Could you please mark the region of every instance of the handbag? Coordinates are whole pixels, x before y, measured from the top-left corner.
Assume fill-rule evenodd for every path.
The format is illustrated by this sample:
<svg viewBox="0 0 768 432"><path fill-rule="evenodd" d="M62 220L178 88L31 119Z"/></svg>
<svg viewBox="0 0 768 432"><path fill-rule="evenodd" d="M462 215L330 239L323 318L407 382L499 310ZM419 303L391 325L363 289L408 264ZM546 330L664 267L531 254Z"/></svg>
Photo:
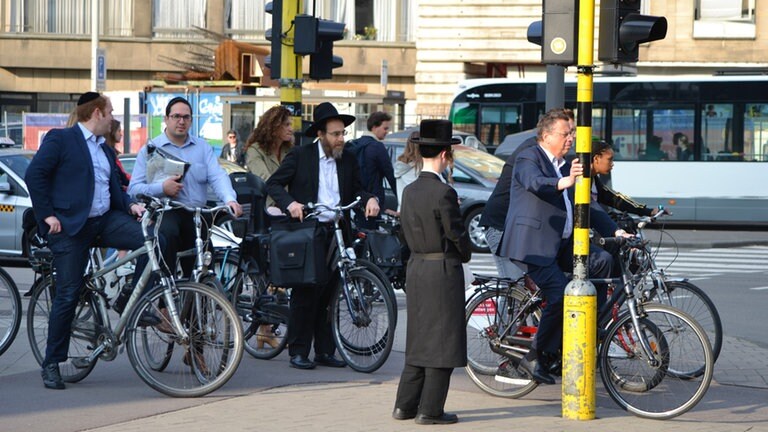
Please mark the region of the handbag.
<svg viewBox="0 0 768 432"><path fill-rule="evenodd" d="M369 256L369 260L380 267L399 267L403 265L402 254L402 246L397 236L390 233L386 233L375 230L362 230L366 235L366 241L368 248Z"/></svg>
<svg viewBox="0 0 768 432"><path fill-rule="evenodd" d="M313 219L302 222L293 221L273 224L271 228L269 257L270 281L275 286L296 288L323 285L327 283L330 271L326 263L326 253L325 228Z"/></svg>

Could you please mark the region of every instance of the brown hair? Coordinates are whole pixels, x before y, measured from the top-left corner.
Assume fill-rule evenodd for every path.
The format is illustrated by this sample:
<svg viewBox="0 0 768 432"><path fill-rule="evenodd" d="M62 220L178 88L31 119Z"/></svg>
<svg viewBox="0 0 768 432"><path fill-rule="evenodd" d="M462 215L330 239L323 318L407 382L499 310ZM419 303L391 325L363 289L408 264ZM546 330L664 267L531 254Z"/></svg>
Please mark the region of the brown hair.
<svg viewBox="0 0 768 432"><path fill-rule="evenodd" d="M121 127L121 121L113 119L110 125L110 131L105 137L105 143L117 152L116 146L117 142L116 133Z"/></svg>
<svg viewBox="0 0 768 432"><path fill-rule="evenodd" d="M105 97L100 95L100 96L89 102L77 106L75 110L75 115L78 122L86 122L90 120L95 109L99 109L102 113L106 115L104 111L106 109L107 101Z"/></svg>
<svg viewBox="0 0 768 432"><path fill-rule="evenodd" d="M419 152L419 145L412 140L419 137L419 132L414 130L410 135L407 141L405 148L403 152L397 159L397 160L406 164L413 164L417 171L420 171L423 165L421 156Z"/></svg>
<svg viewBox="0 0 768 432"><path fill-rule="evenodd" d="M247 151L253 143L257 143L259 147L267 155L271 154L272 143L278 138L277 136L284 121L291 118L291 113L283 106L277 105L267 110L260 118L257 126L248 137L244 146L244 151ZM289 148L293 146L293 141L285 141L281 143L281 147Z"/></svg>
<svg viewBox="0 0 768 432"><path fill-rule="evenodd" d="M558 121L562 120L567 122L573 119L573 113L571 110L562 108L554 108L545 113L540 119L537 125L537 139L539 142L543 141L543 134L546 132L551 132L554 126Z"/></svg>

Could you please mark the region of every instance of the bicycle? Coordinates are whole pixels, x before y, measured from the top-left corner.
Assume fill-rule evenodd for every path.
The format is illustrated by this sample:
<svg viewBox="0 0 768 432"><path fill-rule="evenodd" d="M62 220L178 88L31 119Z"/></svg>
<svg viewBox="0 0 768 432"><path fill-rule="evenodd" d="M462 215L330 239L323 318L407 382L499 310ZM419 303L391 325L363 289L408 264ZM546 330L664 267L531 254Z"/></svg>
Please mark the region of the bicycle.
<svg viewBox="0 0 768 432"><path fill-rule="evenodd" d="M378 222L378 226L380 230L370 230L362 229L357 232L357 238L353 241L353 246L358 257L364 257L367 262L373 263L379 274L382 277L391 285L393 290L400 290L405 291L405 283L407 252L401 244L397 251L392 250L382 251L371 245L371 236L387 236L392 237L399 241L399 234L401 229L399 217L382 213Z"/></svg>
<svg viewBox="0 0 768 432"><path fill-rule="evenodd" d="M267 245L268 234L247 235L241 239L236 237L230 232L220 227L214 226L212 230L213 235L228 242L228 246L217 248L213 260L214 272L225 293L235 307L242 321L246 352L258 359L272 359L283 351L287 343L289 313L287 288L274 288L268 280Z"/></svg>
<svg viewBox="0 0 768 432"><path fill-rule="evenodd" d="M22 306L20 294L15 283L9 274L0 267L0 356L12 345L19 330L21 324Z"/></svg>
<svg viewBox="0 0 768 432"><path fill-rule="evenodd" d="M141 196L148 208L141 219L141 229L145 239L144 246L100 268L100 263L92 259L84 279L85 283L73 322L68 360L60 365L62 377L65 382L77 382L85 378L94 368L98 360L110 361L116 358L121 344L125 343L131 365L142 380L154 390L173 397L196 397L205 395L223 386L234 374L242 357L242 332L236 312L223 295L202 284L189 281L175 281L168 270L161 270L161 259L156 255L157 237L149 228L154 221L155 231L162 222L162 213L183 205L173 201ZM27 317L28 335L33 354L38 362L42 365L47 341L48 317L56 289L50 251L40 250L35 253L35 259L44 263L42 276L33 284ZM113 327L108 313L109 303L104 290L104 277L120 267L146 253L149 262L137 282L122 314ZM170 332L162 332L155 327L139 325L140 318L147 310L159 316L160 307L168 309ZM170 367L169 362L175 352L183 359L174 367ZM158 285L148 289L152 274L157 275Z"/></svg>
<svg viewBox="0 0 768 432"><path fill-rule="evenodd" d="M334 213L334 226L335 246L333 250L332 270L339 273L338 284L331 298L330 311L333 336L339 353L349 366L356 371L370 373L381 367L387 359L392 349L396 324L394 294L387 292L386 286L379 277L373 273L357 259L354 249L346 246L339 221L346 211L359 205L362 199L358 196L355 201L345 206L330 207L320 204L307 204L309 212L305 218L313 218L326 211Z"/></svg>
<svg viewBox="0 0 768 432"><path fill-rule="evenodd" d="M712 347L715 362L719 356L722 346L723 333L721 319L714 303L703 290L684 278L672 278L666 275L665 270L657 266L655 258L661 245L657 245L655 253L648 240L623 257L626 261L625 266L631 273L638 290L637 294L649 300L677 308L691 315L706 332ZM662 208L656 215L637 218L631 217L624 213L617 216L621 226L628 232L635 234L639 239L646 240L644 229L648 224L654 223L663 216L670 214ZM662 224L660 231L662 237L667 233Z"/></svg>
<svg viewBox="0 0 768 432"><path fill-rule="evenodd" d="M602 381L611 398L622 408L640 417L664 419L681 415L695 406L706 393L712 378L714 363L712 350L705 332L689 315L670 306L647 302L635 295L635 287L625 271L622 281L599 279L590 281L620 283L623 289L615 289L598 314L599 343L598 364ZM466 370L470 377L483 391L500 397L519 398L533 391L539 385L529 377L516 371L519 362L531 348L537 329L543 302L540 290L525 276L517 281L493 276L475 275L476 291L467 301L466 314L468 349L468 363ZM624 254L641 243L641 240L616 240L621 243L620 254Z"/></svg>

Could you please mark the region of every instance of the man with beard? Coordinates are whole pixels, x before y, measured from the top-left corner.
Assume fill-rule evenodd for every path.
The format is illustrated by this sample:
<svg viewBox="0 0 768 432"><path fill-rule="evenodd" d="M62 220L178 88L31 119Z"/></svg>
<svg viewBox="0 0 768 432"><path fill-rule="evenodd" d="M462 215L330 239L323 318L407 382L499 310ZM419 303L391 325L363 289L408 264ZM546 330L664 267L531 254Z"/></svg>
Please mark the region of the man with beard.
<svg viewBox="0 0 768 432"><path fill-rule="evenodd" d="M331 103L323 102L313 110L313 122L305 132L306 136L318 139L311 144L294 147L267 182L267 192L275 200L276 206L295 219L303 220L304 205L311 202L332 207L349 204L359 195L365 203L365 216L376 217L379 212L379 204L376 198L363 190L357 160L351 152L344 150L345 127L356 121L354 116L340 114ZM294 288L291 294L288 341L291 367L302 369L312 369L318 364L331 367L345 367L345 362L333 356L336 348L332 338L331 325L328 315L328 307L338 274L334 274L325 286ZM333 213L323 213L318 218L326 232L325 240L328 246L333 239ZM308 360L314 338L315 361Z"/></svg>

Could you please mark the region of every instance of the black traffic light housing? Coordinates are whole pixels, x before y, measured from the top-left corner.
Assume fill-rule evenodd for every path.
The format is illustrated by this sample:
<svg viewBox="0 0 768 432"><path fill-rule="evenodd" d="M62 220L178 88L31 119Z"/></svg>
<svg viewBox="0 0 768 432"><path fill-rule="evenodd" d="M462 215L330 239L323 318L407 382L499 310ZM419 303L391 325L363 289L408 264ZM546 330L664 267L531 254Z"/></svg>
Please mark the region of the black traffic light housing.
<svg viewBox="0 0 768 432"><path fill-rule="evenodd" d="M297 15L294 20L295 31L294 44L294 55L310 55L310 78L315 80L332 79L332 69L343 66L343 58L333 55L333 42L343 39L345 24L328 20L320 19L307 15Z"/></svg>
<svg viewBox="0 0 768 432"><path fill-rule="evenodd" d="M529 25L527 33L528 41L542 47L542 63L566 66L577 64L578 48L578 0L544 0L543 5L543 20L534 22Z"/></svg>
<svg viewBox="0 0 768 432"><path fill-rule="evenodd" d="M640 0L602 0L600 6L599 39L598 60L618 64L633 63L639 60L639 44L664 39L667 31L667 21L665 17L648 16L639 14L641 4Z"/></svg>
<svg viewBox="0 0 768 432"><path fill-rule="evenodd" d="M279 79L281 74L281 61L282 39L283 34L282 25L283 0L273 0L265 4L265 11L272 15L272 27L265 31L265 36L267 40L271 41L271 53L265 59L265 66L270 69L270 75L272 79Z"/></svg>

